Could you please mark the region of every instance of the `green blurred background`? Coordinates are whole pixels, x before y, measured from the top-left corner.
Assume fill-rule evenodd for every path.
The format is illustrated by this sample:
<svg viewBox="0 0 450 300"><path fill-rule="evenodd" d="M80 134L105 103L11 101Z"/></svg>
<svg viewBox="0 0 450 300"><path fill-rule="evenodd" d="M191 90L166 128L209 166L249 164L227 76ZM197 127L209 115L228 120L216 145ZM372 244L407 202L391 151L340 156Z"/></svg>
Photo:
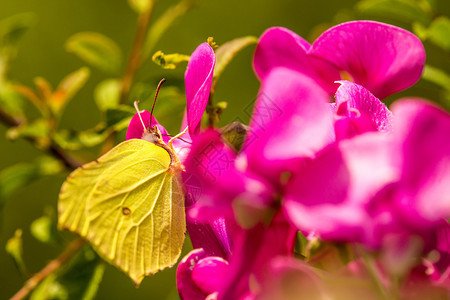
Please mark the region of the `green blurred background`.
<svg viewBox="0 0 450 300"><path fill-rule="evenodd" d="M18 54L11 67L10 79L32 87L34 77L43 76L54 86L67 74L85 65L81 60L64 50L64 44L71 35L81 31L93 31L103 33L116 41L123 51L124 59L128 56L135 33L137 16L130 8L126 0L18 0L12 1L0 0L0 20L22 12L33 12L37 18L37 23L22 39ZM401 22L394 18L380 17L362 14L355 11L356 0L334 1L282 0L278 1L258 0L203 0L200 6L190 11L173 25L158 43L155 50L161 50L167 53L175 52L189 54L211 35L219 45L231 39L247 35L258 36L270 26L285 26L311 41L323 30L339 22L356 19L374 19L398 25L410 30L410 22ZM23 188L7 201L0 217L0 299L8 298L23 285L24 280L3 247L17 228L23 229L24 257L30 273L36 272L65 248L61 245L45 245L30 236L30 223L42 215L46 206L55 208L60 186L68 172L59 175L42 178ZM215 97L216 101L227 101L229 105L222 115L221 123L225 124L238 118L246 123L248 116L242 111L253 103L259 84L253 73L251 62L254 46L239 53L226 70L218 84ZM175 267L144 280L140 288L136 289L131 281L124 274L112 267L108 266L98 292L97 299L178 299L175 284ZM91 75L87 83L69 104L62 118L61 127L78 130L88 129L98 123L100 116L93 100L93 91L96 85L110 75L91 67ZM31 162L42 153L25 140L10 141L5 138L6 126L0 123L0 169L22 162ZM185 65L181 65L177 70L164 70L148 60L138 71L136 80L154 85L163 77L168 77L170 83L182 85ZM415 87L389 98L388 102L401 96L416 95L443 102L440 92L435 85L421 80ZM449 55L434 45L426 43L428 61L449 71ZM158 116L158 105L155 114L173 133L177 131L181 120L179 114ZM158 16L177 1L165 0L157 4L154 17ZM450 7L445 0L436 2L437 14L450 15ZM86 151L88 157L92 158L97 155L98 147ZM65 234L63 244L74 236ZM185 251L191 246L186 242Z"/></svg>

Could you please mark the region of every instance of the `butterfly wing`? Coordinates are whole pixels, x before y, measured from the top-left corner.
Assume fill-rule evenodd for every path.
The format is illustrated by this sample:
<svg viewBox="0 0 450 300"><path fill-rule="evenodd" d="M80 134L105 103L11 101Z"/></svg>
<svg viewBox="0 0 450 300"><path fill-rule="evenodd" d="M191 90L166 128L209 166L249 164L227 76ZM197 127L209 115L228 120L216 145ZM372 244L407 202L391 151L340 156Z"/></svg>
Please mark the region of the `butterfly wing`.
<svg viewBox="0 0 450 300"><path fill-rule="evenodd" d="M73 172L62 186L59 201L59 225L70 230L78 233L89 241L101 256L123 270L138 284L148 275L175 264L180 254L185 235L185 219L182 187L177 177L168 171L171 160L166 150L149 142L133 139L120 144L95 162L87 164Z"/></svg>

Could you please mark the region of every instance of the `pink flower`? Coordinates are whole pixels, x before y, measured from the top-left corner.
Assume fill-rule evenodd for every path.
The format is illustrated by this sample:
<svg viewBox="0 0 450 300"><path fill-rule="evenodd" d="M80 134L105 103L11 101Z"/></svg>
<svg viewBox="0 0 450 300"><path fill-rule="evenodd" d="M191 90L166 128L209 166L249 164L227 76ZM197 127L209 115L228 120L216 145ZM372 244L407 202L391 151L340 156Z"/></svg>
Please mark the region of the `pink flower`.
<svg viewBox="0 0 450 300"><path fill-rule="evenodd" d="M189 214L195 218L206 220L222 213L237 219L238 224L229 227L231 240L230 278L219 292L218 297L237 298L246 296L249 291L248 278L261 272L272 258L278 255L292 255L291 246L268 253L262 245L275 245L276 238L264 232L282 225L284 238L290 241L290 232L296 232L288 221L298 229L317 233L322 237L334 240L360 241L375 245L378 222L364 222L379 218L369 209L376 195L401 177L401 173L392 163L388 145L392 145L393 118L391 112L371 92L383 97L408 87L417 81L422 71L425 57L422 44L414 35L396 27L374 22L362 21L342 24L327 31L311 46L301 38L286 29L280 28L269 29L261 38L256 51L254 61L255 70L262 83L243 148L237 156L224 143L217 132L206 132L198 137L186 161L186 168L204 183L202 196ZM335 81L341 78L340 74L346 74L344 78L351 77L355 83L341 79L338 90ZM275 223L265 223L273 213L279 217ZM336 94L336 103L329 104L329 94ZM216 172L211 181L207 178L212 169ZM264 275L256 275L257 280L263 280ZM205 151L212 146L214 151Z"/></svg>
<svg viewBox="0 0 450 300"><path fill-rule="evenodd" d="M425 59L425 54L423 46L419 39L409 32L398 27L371 21L355 21L341 24L331 28L318 37L315 42L311 45L305 40L288 29L277 27L268 29L261 37L256 50L254 61L255 72L262 81L275 67L285 67L305 74L316 81L331 94L335 93L336 87L333 82L349 76L357 83L365 87L377 97L382 98L409 87L415 83L421 76ZM342 78L343 72L347 74Z"/></svg>
<svg viewBox="0 0 450 300"><path fill-rule="evenodd" d="M208 256L203 249L194 249L183 258L178 267L177 272L177 286L181 300L193 300L204 299L209 296L212 298L216 292L220 289L222 282L226 280L229 266L227 261L220 257Z"/></svg>
<svg viewBox="0 0 450 300"><path fill-rule="evenodd" d="M327 147L300 172L294 173L286 188L283 207L290 219L299 229L316 232L325 239L362 242L374 247L379 247L385 235L397 233L426 236L441 219L450 216L449 186L444 183L450 181L450 146L447 136L450 131L450 116L445 112L421 100L416 99L398 100L393 107L394 123L393 133L387 134L376 132L363 134Z"/></svg>

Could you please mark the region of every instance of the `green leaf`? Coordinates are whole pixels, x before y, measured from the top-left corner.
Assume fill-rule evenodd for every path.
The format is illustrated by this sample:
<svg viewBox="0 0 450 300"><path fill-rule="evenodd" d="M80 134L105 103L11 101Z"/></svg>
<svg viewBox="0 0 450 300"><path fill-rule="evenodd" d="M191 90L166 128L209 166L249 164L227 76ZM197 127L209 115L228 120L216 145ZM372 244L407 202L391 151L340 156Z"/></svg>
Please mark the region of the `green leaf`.
<svg viewBox="0 0 450 300"><path fill-rule="evenodd" d="M97 106L101 111L105 111L108 109L113 108L119 105L120 99L121 82L117 79L107 79L98 84L94 92L94 96Z"/></svg>
<svg viewBox="0 0 450 300"><path fill-rule="evenodd" d="M418 22L413 22L412 25L412 29L413 33L419 37L422 41L426 40L428 36L428 29L422 24Z"/></svg>
<svg viewBox="0 0 450 300"><path fill-rule="evenodd" d="M16 117L23 118L24 116L25 103L24 99L21 94L17 91L11 83L6 81L2 81L0 77L0 108L10 115ZM1 60L0 63L1 66Z"/></svg>
<svg viewBox="0 0 450 300"><path fill-rule="evenodd" d="M17 127L10 128L7 132L7 137L12 140L15 140L19 138L24 138L28 137L36 139L42 141L39 141L44 147L47 142L48 144L49 131L50 133L49 125L47 121L43 119L39 119L29 124L24 123Z"/></svg>
<svg viewBox="0 0 450 300"><path fill-rule="evenodd" d="M72 151L95 146L105 141L105 140L111 132L105 127L105 124L100 124L95 128L86 130L80 132L72 130L60 130L55 133L54 137L54 141L63 149Z"/></svg>
<svg viewBox="0 0 450 300"><path fill-rule="evenodd" d="M450 91L450 75L448 74L444 71L438 68L429 65L425 65L424 71L422 77L423 79L431 82L435 84L448 91Z"/></svg>
<svg viewBox="0 0 450 300"><path fill-rule="evenodd" d="M105 109L105 122L101 123L94 128L79 132L80 131L68 130L60 130L55 133L54 140L61 148L72 151L95 146L103 143L108 136L113 132L116 132L127 128L132 117L136 112L132 107L125 105L119 105L116 107Z"/></svg>
<svg viewBox="0 0 450 300"><path fill-rule="evenodd" d="M164 33L177 19L185 14L189 10L198 4L198 0L181 0L179 3L168 8L153 24L149 30L146 39L143 50L142 61L146 60L152 52L156 44Z"/></svg>
<svg viewBox="0 0 450 300"><path fill-rule="evenodd" d="M69 263L55 273L50 275L35 289L31 295L30 300L52 299L55 300L76 300L80 299L87 300L94 299L103 276L105 267L105 263L96 255L90 247L86 246L82 251L69 261Z"/></svg>
<svg viewBox="0 0 450 300"><path fill-rule="evenodd" d="M444 16L435 18L432 23L428 29L428 33L427 36L429 40L438 46L450 52L450 19Z"/></svg>
<svg viewBox="0 0 450 300"><path fill-rule="evenodd" d="M157 51L152 57L152 61L164 69L175 69L180 63L184 62L188 62L190 58L190 56L176 53L172 54L165 54L161 51Z"/></svg>
<svg viewBox="0 0 450 300"><path fill-rule="evenodd" d="M133 10L140 14L152 8L155 2L154 0L128 0L129 5L131 6Z"/></svg>
<svg viewBox="0 0 450 300"><path fill-rule="evenodd" d="M109 109L106 110L106 124L107 128L113 127L116 131L118 131L128 127L129 123L131 119L136 113L135 109L127 105L119 105L119 106Z"/></svg>
<svg viewBox="0 0 450 300"><path fill-rule="evenodd" d="M384 17L388 17L410 22L417 21L425 25L427 25L431 22L431 18L429 14L422 9L420 5L416 1L406 0L363 0L358 3L356 7L358 11L364 13Z"/></svg>
<svg viewBox="0 0 450 300"><path fill-rule="evenodd" d="M65 45L67 51L73 53L81 59L90 64L106 72L115 73L120 71L122 63L122 55L120 49L114 41L107 37L99 33L93 32L82 32L76 34L69 38Z"/></svg>
<svg viewBox="0 0 450 300"><path fill-rule="evenodd" d="M31 27L36 23L36 16L32 13L22 13L5 19L0 22L0 78L4 78L7 72L10 62L14 57L16 55L18 43L22 37L26 32Z"/></svg>
<svg viewBox="0 0 450 300"><path fill-rule="evenodd" d="M30 227L30 231L33 236L38 240L43 243L48 243L53 244L59 241L59 237L57 229L57 223L56 216L52 207L46 207L45 210L44 215L37 219L33 221Z"/></svg>
<svg viewBox="0 0 450 300"><path fill-rule="evenodd" d="M43 176L56 174L60 172L64 169L63 165L57 160L48 156L37 159L34 163L23 163L14 165L8 168L3 169L0 173L0 204L8 198L15 192L28 184L34 180Z"/></svg>
<svg viewBox="0 0 450 300"><path fill-rule="evenodd" d="M19 41L23 36L36 22L36 17L34 13L21 13L23 14L18 14L5 19L0 22L0 47L11 46L16 46Z"/></svg>
<svg viewBox="0 0 450 300"><path fill-rule="evenodd" d="M217 49L216 53L216 62L214 72L214 76L216 79L219 78L225 68L230 62L236 54L246 47L252 44L256 44L258 40L256 37L250 36L245 37L237 38L227 42L222 45Z"/></svg>
<svg viewBox="0 0 450 300"><path fill-rule="evenodd" d="M14 236L7 241L6 246L5 248L7 253L11 256L14 262L21 273L21 274L26 276L27 272L25 264L23 258L23 251L22 230L18 228L15 232Z"/></svg>
<svg viewBox="0 0 450 300"><path fill-rule="evenodd" d="M50 101L50 106L55 114L60 114L63 108L85 84L90 74L90 70L86 67L82 67L76 71L71 73L62 79L56 90L48 100Z"/></svg>
<svg viewBox="0 0 450 300"><path fill-rule="evenodd" d="M44 243L50 243L54 242L53 228L56 228L54 223L52 219L48 216L42 216L34 221L31 225L30 230L32 235L38 240Z"/></svg>

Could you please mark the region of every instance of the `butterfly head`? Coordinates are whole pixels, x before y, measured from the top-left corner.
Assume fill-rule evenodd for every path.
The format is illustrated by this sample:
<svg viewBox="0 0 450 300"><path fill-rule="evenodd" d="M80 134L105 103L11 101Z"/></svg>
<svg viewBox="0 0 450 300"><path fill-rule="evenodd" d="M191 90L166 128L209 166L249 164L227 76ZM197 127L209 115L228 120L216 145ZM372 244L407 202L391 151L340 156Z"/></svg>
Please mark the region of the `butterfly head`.
<svg viewBox="0 0 450 300"><path fill-rule="evenodd" d="M156 144L158 144L163 143L162 139L162 135L157 125L152 125L154 126L149 126L149 127L145 129L142 138L143 140Z"/></svg>

